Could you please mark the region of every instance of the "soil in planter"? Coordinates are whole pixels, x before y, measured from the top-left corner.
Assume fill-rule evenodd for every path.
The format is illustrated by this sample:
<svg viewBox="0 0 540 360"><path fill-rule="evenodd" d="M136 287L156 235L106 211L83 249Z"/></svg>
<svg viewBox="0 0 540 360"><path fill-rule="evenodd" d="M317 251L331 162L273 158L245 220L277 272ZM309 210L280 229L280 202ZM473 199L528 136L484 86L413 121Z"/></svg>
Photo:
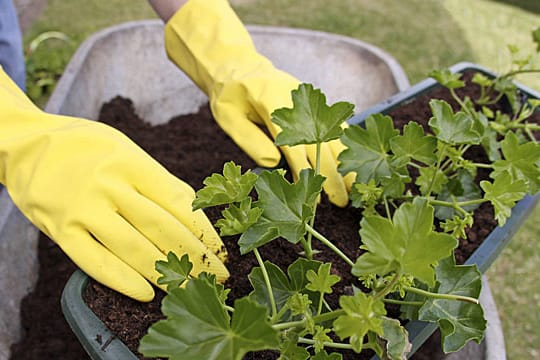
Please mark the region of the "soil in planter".
<svg viewBox="0 0 540 360"><path fill-rule="evenodd" d="M151 126L136 115L130 100L115 98L103 107L100 119L122 131L148 152L171 172L198 190L202 185L202 180L211 173L221 171L223 163L232 159L246 169L256 166L223 132L214 122L207 107L201 108L200 113L173 118L169 123L157 126ZM91 280L85 292L85 299L89 305L115 334L135 352L139 341L151 324L160 318L159 306L163 293L158 291L158 295L153 302L146 304L139 303L123 296ZM360 216L357 210L334 208L324 198L318 210L317 228L331 239L343 240L340 245L350 257L355 258L358 254L357 232ZM475 215L478 232L469 231L467 241L462 241L455 256L461 264L472 253L495 226L492 208L484 205ZM278 264L288 264L295 259L294 253L299 250L287 242L278 241L262 249L263 257ZM257 263L252 256L240 257L232 239L224 239L229 252L229 263L234 264L235 274L245 275ZM428 112L427 97L412 103L406 108L392 111L391 115L399 125ZM55 310L47 311L40 303L43 299L39 299L32 304L25 300L22 313L46 313L47 319L37 320L45 324L53 316L61 320L59 300L54 303ZM418 360L441 358L440 342L435 340L427 343L413 358ZM233 275L228 285L233 287L230 298L246 295L251 289L247 279L236 280ZM24 341L14 347L13 359L37 358L29 356L24 357L24 351L33 348L32 337L27 336ZM86 358L75 351L63 353L52 350L59 359L81 359ZM270 352L259 352L248 355L247 359L275 359L277 354ZM69 334L62 334L59 338L76 340L65 324L52 327L56 331L64 327ZM60 251L53 245L40 248L40 255L52 251ZM41 277L50 271L55 276L57 269L45 267L42 262ZM219 215L217 209L211 209L206 213L214 221ZM65 281L63 279L54 291L57 300ZM437 90L436 97L448 99L446 90ZM353 281L346 270L338 274L347 281ZM35 325L25 321L25 326L31 331ZM65 256L56 263L71 263ZM357 355L350 353L345 358L358 359ZM345 287L334 298L350 290ZM341 259L325 259L340 264ZM49 245L50 241L43 236L42 242ZM40 281L40 286L45 287L50 284ZM48 342L55 342L54 338L49 337Z"/></svg>

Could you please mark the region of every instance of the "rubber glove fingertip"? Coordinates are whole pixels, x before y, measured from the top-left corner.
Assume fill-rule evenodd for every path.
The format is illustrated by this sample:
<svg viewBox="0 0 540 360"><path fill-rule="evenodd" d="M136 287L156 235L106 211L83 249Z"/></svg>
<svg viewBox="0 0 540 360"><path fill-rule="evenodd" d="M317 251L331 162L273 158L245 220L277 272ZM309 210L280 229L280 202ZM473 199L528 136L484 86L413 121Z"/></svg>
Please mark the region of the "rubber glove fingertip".
<svg viewBox="0 0 540 360"><path fill-rule="evenodd" d="M153 300L155 295L154 289L152 287L147 281L145 286L141 285L132 287L127 287L124 289L120 288L114 289L117 291L127 296L140 302L149 302Z"/></svg>

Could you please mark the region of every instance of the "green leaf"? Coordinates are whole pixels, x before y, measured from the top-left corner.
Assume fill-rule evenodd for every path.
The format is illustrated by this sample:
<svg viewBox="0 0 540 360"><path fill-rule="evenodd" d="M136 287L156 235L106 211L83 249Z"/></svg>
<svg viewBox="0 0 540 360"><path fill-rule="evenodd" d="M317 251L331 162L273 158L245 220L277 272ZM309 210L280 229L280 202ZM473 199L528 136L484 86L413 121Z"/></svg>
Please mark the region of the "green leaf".
<svg viewBox="0 0 540 360"><path fill-rule="evenodd" d="M187 280L194 265L189 260L189 256L185 253L180 260L179 260L175 253L169 252L167 255L167 261L160 260L156 261L155 267L158 272L162 274L162 276L158 278L157 283L161 285L167 285L167 291L177 288L186 280Z"/></svg>
<svg viewBox="0 0 540 360"><path fill-rule="evenodd" d="M207 207L243 201L249 195L257 179L257 175L248 171L241 175L241 166L235 165L232 161L224 164L223 171L223 175L215 173L205 179L203 182L205 186L196 193L196 197L193 203L193 209L195 210Z"/></svg>
<svg viewBox="0 0 540 360"><path fill-rule="evenodd" d="M387 177L392 174L390 160L392 159L388 153L390 149L390 139L398 135L399 131L394 128L392 120L389 116L384 116L380 114L369 115L365 122L366 126L365 129L359 126L351 126L345 130L344 135L341 140L347 148L339 155L339 159L340 163L338 169L344 175L350 172L354 172L357 174L356 181L366 183L372 178L378 181L383 177Z"/></svg>
<svg viewBox="0 0 540 360"><path fill-rule="evenodd" d="M501 147L504 159L493 162L494 172L490 175L494 178L498 177L501 173L506 172L510 174L513 181L521 179L525 180L528 186L528 193L534 194L540 190L540 143L528 142L520 145L517 135L509 131L501 143Z"/></svg>
<svg viewBox="0 0 540 360"><path fill-rule="evenodd" d="M485 75L481 73L478 72L474 74L472 80L471 78L471 82L472 82L479 85L483 87L486 87L491 86L492 82L492 80ZM486 109L488 109L489 110L490 109L486 107Z"/></svg>
<svg viewBox="0 0 540 360"><path fill-rule="evenodd" d="M467 201L481 198L482 196L481 191L478 185L476 185L474 177L468 171L461 169L456 173L454 178L450 179L445 185L442 190L438 193L437 200L446 201L452 203ZM437 218L442 220L451 219L458 215L463 216L453 208L444 206L435 206L435 215ZM479 204L474 204L461 207L466 211L471 212L478 208Z"/></svg>
<svg viewBox="0 0 540 360"><path fill-rule="evenodd" d="M379 216L367 216L362 219L360 233L363 243L362 248L368 251L359 257L353 267L352 272L356 277L371 273L375 273L383 276L392 271L396 271L403 275L410 275L428 284L434 285L434 271L433 267L437 261L450 255L452 251L457 245L457 240L448 234L433 232L434 210L424 199L415 198L412 203L404 203L396 211L392 220Z"/></svg>
<svg viewBox="0 0 540 360"><path fill-rule="evenodd" d="M461 74L459 73L453 73L448 69L444 69L440 70L433 70L427 75L433 78L442 85L450 89L454 89L463 87L465 85L464 81L460 80Z"/></svg>
<svg viewBox="0 0 540 360"><path fill-rule="evenodd" d="M152 325L141 341L139 351L147 357L166 357L171 359L194 360L206 359L211 360L241 360L247 352L268 349L277 349L279 345L277 333L267 321L267 309L260 305L246 298L236 300L234 305L235 309L231 320L227 312L216 288L207 280L199 279L193 279L187 283L187 287L174 289L162 300L162 311L167 318Z"/></svg>
<svg viewBox="0 0 540 360"><path fill-rule="evenodd" d="M291 329L288 331L283 332L279 335L282 337L282 342L280 346L280 356L277 360L306 360L310 358L310 354L305 347L299 346L297 345L298 343L299 336L296 329Z"/></svg>
<svg viewBox="0 0 540 360"><path fill-rule="evenodd" d="M300 172L298 181L293 184L289 183L280 171L265 171L260 174L255 186L258 196L258 200L254 205L263 211L257 222L246 230L239 239L240 251L243 255L260 246L279 237L283 237L292 243L296 243L303 239L306 232L306 225L314 215L313 206L321 191L324 180L324 176L316 175L312 169L305 169Z"/></svg>
<svg viewBox="0 0 540 360"><path fill-rule="evenodd" d="M309 282L306 287L307 289L315 292L319 292L323 294L331 294L333 290L332 291L332 286L339 282L340 278L339 276L330 274L331 267L332 263L323 263L319 268L317 272L311 270L307 270L306 277Z"/></svg>
<svg viewBox="0 0 540 360"><path fill-rule="evenodd" d="M304 347L298 346L294 343L290 342L292 343L287 343L287 346L282 348L280 352L280 356L277 360L305 360L310 359L310 353Z"/></svg>
<svg viewBox="0 0 540 360"><path fill-rule="evenodd" d="M386 355L391 360L403 360L407 359L407 355L411 350L412 346L409 342L407 330L402 326L398 320L384 317L382 319L383 334L381 336L386 342Z"/></svg>
<svg viewBox="0 0 540 360"><path fill-rule="evenodd" d="M406 156L421 162L427 165L430 165L435 163L437 159L435 153L437 146L437 141L434 137L425 135L422 127L417 122L409 122L404 128L403 135L397 136L390 139L391 149L396 156Z"/></svg>
<svg viewBox="0 0 540 360"><path fill-rule="evenodd" d="M316 327L315 325L315 333L313 336L313 340L315 341L314 348L316 353L323 351L325 342L330 342L334 341L328 336L328 333L332 330L321 326L317 325Z"/></svg>
<svg viewBox="0 0 540 360"><path fill-rule="evenodd" d="M438 193L442 191L443 187L448 181L448 179L444 172L438 168L430 167L421 167L419 170L419 175L416 181L416 185L418 185L422 195L426 195L434 193Z"/></svg>
<svg viewBox="0 0 540 360"><path fill-rule="evenodd" d="M354 104L344 102L338 102L329 107L326 103L326 96L318 89L314 89L311 84L301 84L298 89L292 91L293 108L283 108L275 110L272 114L272 121L281 127L282 131L277 135L275 143L280 146L285 145L293 146L300 144L310 144L326 142L340 137L342 133L341 124L353 115Z"/></svg>
<svg viewBox="0 0 540 360"><path fill-rule="evenodd" d="M353 184L350 195L351 201L351 206L358 208L364 208L369 210L367 211L375 212L374 208L378 203L382 196L383 192L383 188L377 186L374 179L370 179L367 183L362 183L360 182Z"/></svg>
<svg viewBox="0 0 540 360"><path fill-rule="evenodd" d="M461 217L455 214L453 218L446 219L441 225L444 232L449 233L454 237L459 238L466 239L467 237L466 232L466 228L472 227L474 220L473 216L470 214L465 215L467 216Z"/></svg>
<svg viewBox="0 0 540 360"><path fill-rule="evenodd" d="M484 198L490 201L494 207L495 212L495 216L500 226L504 225L506 221L511 215L511 211L516 202L520 200L525 196L527 189L527 184L524 179L516 180L512 179L509 173L506 172L501 174L495 178L493 184L487 181L481 181L480 184L485 193Z"/></svg>
<svg viewBox="0 0 540 360"><path fill-rule="evenodd" d="M483 339L486 323L481 305L462 301L429 298L419 311L419 319L425 321L438 322L442 334L443 350L446 353L460 350L467 342L474 339L479 343ZM450 294L478 298L481 290L481 275L475 265L456 265L453 256L439 262L439 265L436 270L438 287L437 292L441 294Z"/></svg>
<svg viewBox="0 0 540 360"><path fill-rule="evenodd" d="M400 197L404 192L406 188L406 184L410 183L411 179L409 175L407 170L403 171L399 171L399 168L398 171L394 171L390 177L385 177L381 179L381 185L383 189L383 195L389 198L396 197Z"/></svg>
<svg viewBox="0 0 540 360"><path fill-rule="evenodd" d="M231 204L229 207L222 211L223 218L218 220L215 225L220 229L220 236L230 236L240 234L246 231L249 227L257 222L263 210L257 207L253 208L251 206L251 198L247 197L238 204Z"/></svg>
<svg viewBox="0 0 540 360"><path fill-rule="evenodd" d="M358 353L362 350L363 342L364 338L368 331L372 331L380 335L383 335L382 318L386 313L384 304L381 300L377 300L373 297L361 292L351 296L341 296L339 300L341 308L345 311L345 315L339 316L334 322L334 332L343 340L348 338L353 350Z"/></svg>
<svg viewBox="0 0 540 360"><path fill-rule="evenodd" d="M438 139L449 144L479 144L482 138L482 136L475 129L475 122L473 118L463 112L454 113L451 107L446 101L442 100L433 99L429 102L433 115L433 116L429 121L429 126L432 128Z"/></svg>
<svg viewBox="0 0 540 360"><path fill-rule="evenodd" d="M305 275L309 270L317 272L322 263L321 262L300 258L288 267L286 274L277 266L269 262L265 261L265 267L267 271L278 311L285 305L289 298L298 293L305 293L309 295L313 307L317 306L319 302L319 296L315 293L305 290L308 281ZM249 294L250 298L258 303L263 305L270 309L270 299L262 271L260 267L254 267L248 276L254 290Z"/></svg>
<svg viewBox="0 0 540 360"><path fill-rule="evenodd" d="M499 150L500 150L500 143L498 140L498 135L496 131L490 127L487 127L481 144L488 156L489 160L493 162L501 158ZM495 124L493 121L489 124Z"/></svg>
<svg viewBox="0 0 540 360"><path fill-rule="evenodd" d="M289 309L293 317L300 316L305 322L304 328L306 333L311 334L315 333L315 323L313 319L312 304L308 294L297 292L290 296L285 305L285 307Z"/></svg>

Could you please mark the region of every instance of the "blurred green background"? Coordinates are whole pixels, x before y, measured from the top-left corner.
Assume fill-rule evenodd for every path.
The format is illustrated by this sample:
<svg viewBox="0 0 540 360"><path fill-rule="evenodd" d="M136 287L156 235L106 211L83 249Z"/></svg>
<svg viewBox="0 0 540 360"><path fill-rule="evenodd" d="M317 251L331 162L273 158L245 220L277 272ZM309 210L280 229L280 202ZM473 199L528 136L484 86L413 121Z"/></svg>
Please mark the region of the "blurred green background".
<svg viewBox="0 0 540 360"><path fill-rule="evenodd" d="M534 49L530 31L540 26L540 0L409 0L405 1L387 0L264 0L230 0L244 23L305 28L337 33L357 38L382 48L397 59L405 70L412 84L423 79L430 70L448 66L460 61L476 62L497 72L505 72L511 60L507 45L517 45L525 55ZM37 103L43 106L58 77L80 43L95 31L122 22L156 17L145 0L48 0L46 6L34 23L25 32L25 44L26 48L42 34L48 34L35 50L27 55L29 78L29 90ZM540 359L540 272L536 270L540 264L540 207L539 206L510 245L487 273L503 325L509 359ZM523 83L540 91L540 74L518 78ZM50 31L55 31L67 36L67 40Z"/></svg>

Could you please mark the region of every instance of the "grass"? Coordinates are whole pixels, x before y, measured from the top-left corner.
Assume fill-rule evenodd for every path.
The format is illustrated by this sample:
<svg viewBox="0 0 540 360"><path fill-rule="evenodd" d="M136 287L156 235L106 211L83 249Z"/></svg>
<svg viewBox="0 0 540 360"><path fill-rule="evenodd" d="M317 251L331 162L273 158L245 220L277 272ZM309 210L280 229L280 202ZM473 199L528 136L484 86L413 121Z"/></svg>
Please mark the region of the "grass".
<svg viewBox="0 0 540 360"><path fill-rule="evenodd" d="M504 71L510 63L510 58L504 49L510 40L524 50L531 48L530 31L540 24L540 3L536 0L441 0L437 1L409 0L405 2L392 0L335 0L331 2L320 0L302 1L282 0L230 0L240 16L245 23L300 27L342 34L357 38L380 47L395 57L403 67L412 83L419 81L432 69L448 66L460 61L472 61L497 71ZM503 254L488 272L490 282L503 324L509 359L530 359L540 357L540 314L537 307L540 302L540 274L536 269L540 264L540 206L535 211ZM25 36L25 43L44 31L56 30L66 33L77 44L95 31L120 22L155 17L150 7L143 1L121 0L95 1L73 0L69 1L49 0L48 6L42 15ZM522 81L527 85L540 91L540 76L536 75Z"/></svg>

